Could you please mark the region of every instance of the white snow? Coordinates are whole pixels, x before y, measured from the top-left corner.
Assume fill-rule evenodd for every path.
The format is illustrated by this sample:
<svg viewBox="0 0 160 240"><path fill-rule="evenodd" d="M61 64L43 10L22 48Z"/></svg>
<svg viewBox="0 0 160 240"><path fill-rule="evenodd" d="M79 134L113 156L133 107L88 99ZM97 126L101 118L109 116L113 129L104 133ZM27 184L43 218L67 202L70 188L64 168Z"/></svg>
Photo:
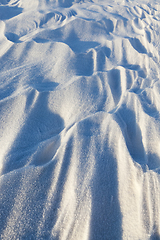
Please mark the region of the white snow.
<svg viewBox="0 0 160 240"><path fill-rule="evenodd" d="M159 61L160 51L160 4L158 0L44 0L0 0L0 240L129 240L153 240L160 239L160 65Z"/></svg>

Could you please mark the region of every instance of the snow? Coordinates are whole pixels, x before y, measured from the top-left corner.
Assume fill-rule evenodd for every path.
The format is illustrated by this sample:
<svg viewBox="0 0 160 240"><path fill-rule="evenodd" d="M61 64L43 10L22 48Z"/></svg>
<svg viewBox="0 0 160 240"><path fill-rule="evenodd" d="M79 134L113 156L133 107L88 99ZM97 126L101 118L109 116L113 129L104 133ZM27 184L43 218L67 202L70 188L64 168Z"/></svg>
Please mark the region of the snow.
<svg viewBox="0 0 160 240"><path fill-rule="evenodd" d="M106 0L0 0L0 239L5 240L108 240L149 240L160 239L160 103L160 66L159 62L160 50L160 2L153 0Z"/></svg>

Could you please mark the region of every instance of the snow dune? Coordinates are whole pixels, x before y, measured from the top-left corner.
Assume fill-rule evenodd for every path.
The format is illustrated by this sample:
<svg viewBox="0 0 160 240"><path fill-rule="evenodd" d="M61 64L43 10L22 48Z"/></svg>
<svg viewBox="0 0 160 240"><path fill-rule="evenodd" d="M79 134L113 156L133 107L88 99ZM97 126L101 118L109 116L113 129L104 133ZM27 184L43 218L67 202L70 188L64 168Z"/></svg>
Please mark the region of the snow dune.
<svg viewBox="0 0 160 240"><path fill-rule="evenodd" d="M5 240L13 239L26 240L131 240L160 240L160 75L160 66L159 62L160 50L160 6L159 1L113 0L82 0L0 0L0 239Z"/></svg>

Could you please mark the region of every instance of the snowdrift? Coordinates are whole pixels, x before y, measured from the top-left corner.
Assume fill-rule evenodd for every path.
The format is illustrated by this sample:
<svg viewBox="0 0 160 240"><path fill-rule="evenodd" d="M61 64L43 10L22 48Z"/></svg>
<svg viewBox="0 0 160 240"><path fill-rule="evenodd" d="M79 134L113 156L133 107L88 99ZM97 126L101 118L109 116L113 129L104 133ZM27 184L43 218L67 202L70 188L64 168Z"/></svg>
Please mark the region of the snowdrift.
<svg viewBox="0 0 160 240"><path fill-rule="evenodd" d="M160 66L159 62L160 50L160 4L156 1L85 0L81 1L64 0L0 0L0 235L2 240L10 239L29 240L119 240L148 240L160 239L160 75Z"/></svg>

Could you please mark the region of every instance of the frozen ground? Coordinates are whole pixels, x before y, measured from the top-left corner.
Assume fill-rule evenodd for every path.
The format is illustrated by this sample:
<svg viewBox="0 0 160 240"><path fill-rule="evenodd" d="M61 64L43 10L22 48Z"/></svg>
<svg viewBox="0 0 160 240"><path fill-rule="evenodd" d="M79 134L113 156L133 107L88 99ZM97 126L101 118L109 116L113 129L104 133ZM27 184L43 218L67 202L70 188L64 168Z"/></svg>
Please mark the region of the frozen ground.
<svg viewBox="0 0 160 240"><path fill-rule="evenodd" d="M0 0L0 236L1 240L130 240L160 240L160 64L159 60L160 52L160 1L112 0Z"/></svg>

